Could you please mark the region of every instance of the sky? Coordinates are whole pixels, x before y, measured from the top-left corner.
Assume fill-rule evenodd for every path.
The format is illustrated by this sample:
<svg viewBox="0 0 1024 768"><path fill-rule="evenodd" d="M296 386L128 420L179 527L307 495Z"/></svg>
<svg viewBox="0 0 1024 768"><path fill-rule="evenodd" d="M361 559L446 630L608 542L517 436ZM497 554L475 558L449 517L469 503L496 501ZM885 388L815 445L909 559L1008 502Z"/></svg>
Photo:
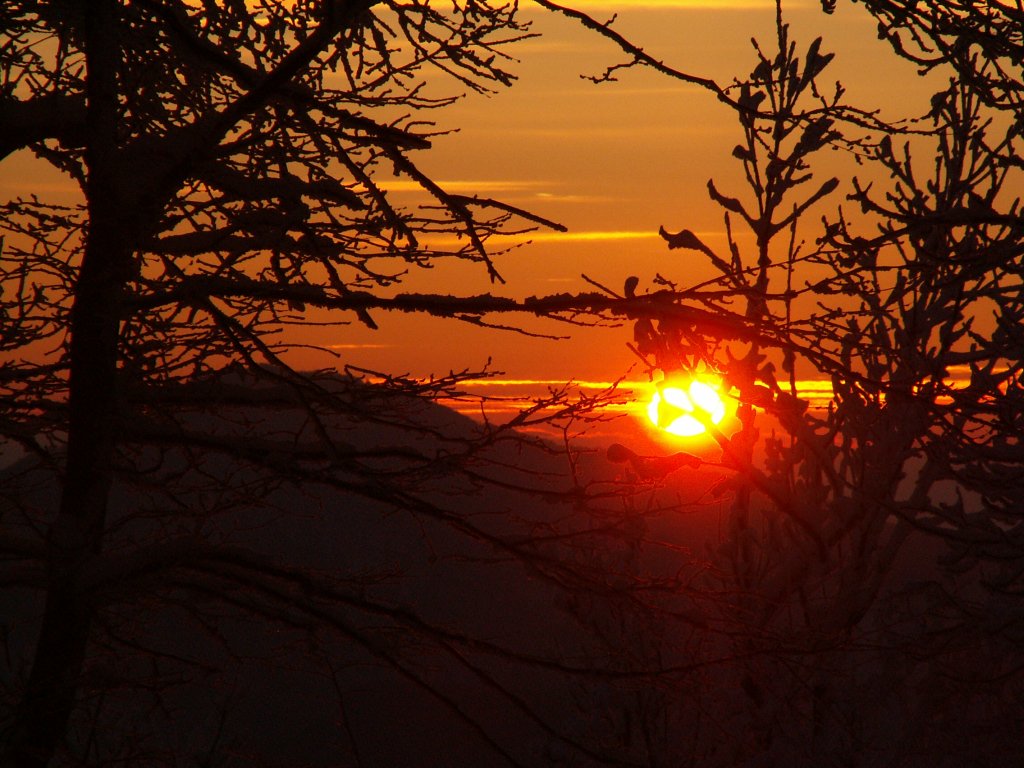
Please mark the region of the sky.
<svg viewBox="0 0 1024 768"><path fill-rule="evenodd" d="M568 233L537 232L528 244L496 259L507 285L491 286L479 265L454 265L411 276L402 290L474 293L491 291L517 297L593 289L581 274L618 291L630 274L640 277L640 292L654 289L651 279L659 273L684 286L713 275L695 254L667 250L657 228L694 230L713 246L725 247L722 214L707 200L706 183L712 176L721 189L740 189L739 163L729 156L740 135L730 112L705 91L645 70L624 71L617 82L597 85L582 78L624 59L614 45L565 18L522 3L540 36L515 47L517 83L491 96L471 94L455 106L432 115L440 128L458 128L417 159L423 169L452 191L498 198L564 224ZM490 365L515 382L583 380L600 382L640 376L628 347L630 328L588 330L548 323L541 330L573 337L562 341L540 340L419 317L393 315L378 318L379 332L356 326L322 330L323 340L350 361L371 369L425 375ZM603 20L618 10L615 28L670 66L727 83L756 64L750 38L756 35L769 50L774 42L775 9L773 0L672 0L636 2L589 1L570 4ZM889 116L902 115L911 97L926 110L932 87L877 39L873 19L860 8L843 2L834 16L822 14L818 1L786 2L785 13L799 49L819 35L837 56L825 79L843 81L852 103L881 108ZM857 171L849 158L833 156L819 173L822 180L834 173L846 181ZM398 185L394 194L413 196Z"/></svg>
<svg viewBox="0 0 1024 768"><path fill-rule="evenodd" d="M489 291L514 297L594 290L581 275L619 291L628 275L640 277L639 292L655 289L652 280L659 273L683 286L714 276L694 252L668 251L657 229L692 229L713 247L725 247L722 214L707 200L706 183L712 177L721 190L740 189L739 163L729 156L740 135L729 111L706 92L645 70L622 71L617 82L598 85L583 79L624 58L613 44L567 19L522 2L523 11L539 36L510 48L517 83L490 95L470 93L454 106L428 114L440 129L454 130L416 158L419 166L450 191L497 198L566 225L568 232L538 231L529 242L495 241L513 248L495 261L507 284L492 285L480 265L450 263L410 275L398 290L471 295ZM593 382L643 378L626 344L632 337L630 327L590 329L551 323L530 328L569 339L545 340L411 315L377 313L378 331L357 323L304 329L301 341L329 348L337 357L302 350L294 359L302 368L349 364L367 369L419 376L485 368L504 372L510 391L522 392L524 380L541 387L571 380ZM774 42L774 0L579 0L568 4L604 20L617 12L615 29L673 67L726 84L756 64L750 40L754 35L769 49ZM824 15L817 0L789 0L783 7L799 49L805 49L816 35L824 38L823 50L838 53L825 79L843 81L851 103L879 108L890 117L925 111L933 85L895 57L877 36L870 16L858 6L842 1L836 14ZM59 193L69 182L23 157L7 160L0 169L0 192ZM847 189L855 169L848 158L832 156L818 176L839 175ZM465 86L442 78L430 84L438 94L464 93ZM416 192L398 182L390 189L397 198L414 202Z"/></svg>

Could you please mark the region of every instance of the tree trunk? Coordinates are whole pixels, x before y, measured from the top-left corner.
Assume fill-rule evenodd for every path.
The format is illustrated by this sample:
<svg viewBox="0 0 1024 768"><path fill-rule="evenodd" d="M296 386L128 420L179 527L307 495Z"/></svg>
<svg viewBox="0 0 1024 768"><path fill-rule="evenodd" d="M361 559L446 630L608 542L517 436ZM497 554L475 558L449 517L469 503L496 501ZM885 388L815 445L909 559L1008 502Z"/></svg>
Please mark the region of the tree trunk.
<svg viewBox="0 0 1024 768"><path fill-rule="evenodd" d="M117 4L112 0L92 0L85 12L85 49L87 65L87 194L89 225L70 318L69 416L66 467L59 509L48 533L48 578L44 614L26 690L16 710L12 731L2 760L3 766L46 766L64 742L79 690L93 616L89 598L79 588L83 567L100 554L111 483L117 419L117 370L121 296L132 254L120 221L123 183L119 177L117 140L118 84Z"/></svg>

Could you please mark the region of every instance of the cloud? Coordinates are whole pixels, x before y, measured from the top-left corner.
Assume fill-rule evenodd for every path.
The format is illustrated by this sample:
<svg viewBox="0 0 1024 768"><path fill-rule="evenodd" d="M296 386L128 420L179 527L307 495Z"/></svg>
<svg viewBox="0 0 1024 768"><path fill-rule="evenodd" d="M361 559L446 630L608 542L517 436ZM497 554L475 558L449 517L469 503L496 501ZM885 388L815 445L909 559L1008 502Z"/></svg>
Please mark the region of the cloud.
<svg viewBox="0 0 1024 768"><path fill-rule="evenodd" d="M628 5L628 11L637 10L759 10L774 11L774 0L631 0ZM615 12L622 12L625 5L621 0L566 0L562 5L585 12L599 10ZM799 7L807 4L798 0L791 0L786 7Z"/></svg>
<svg viewBox="0 0 1024 768"><path fill-rule="evenodd" d="M608 196L602 195L559 194L545 192L538 192L533 195L545 202L571 203L590 204L612 202L616 199Z"/></svg>
<svg viewBox="0 0 1024 768"><path fill-rule="evenodd" d="M467 195L501 195L506 199L528 197L541 199L547 202L574 203L594 203L609 202L612 198L600 195L565 194L547 190L560 184L555 181L531 180L440 180L436 182L440 188L449 193ZM379 188L392 194L428 194L426 190L414 180L389 180L378 184Z"/></svg>
<svg viewBox="0 0 1024 768"><path fill-rule="evenodd" d="M435 183L442 189L451 193L488 193L532 190L546 185L546 182L533 180L439 180ZM425 191L421 184L413 180L391 180L378 183L379 188L385 191L395 193L419 193Z"/></svg>
<svg viewBox="0 0 1024 768"><path fill-rule="evenodd" d="M775 0L557 0L559 5L588 13L596 10L618 12L637 10L763 10L775 12ZM814 4L816 0L787 0L786 7L791 8L805 7ZM530 2L523 2L520 11L548 12L548 10ZM444 4L451 8L455 3L449 2Z"/></svg>
<svg viewBox="0 0 1024 768"><path fill-rule="evenodd" d="M585 124L562 127L482 127L474 130L474 135L480 137L499 137L504 140L510 135L525 136L577 145L584 138L592 148L598 142L636 143L657 140L678 140L683 137L713 137L721 135L723 127L733 125L725 118L715 118L685 124L674 122L634 124L621 126Z"/></svg>
<svg viewBox="0 0 1024 768"><path fill-rule="evenodd" d="M341 344L333 344L328 346L329 349L336 350L351 350L374 349L389 349L397 347L393 344L356 343L345 343Z"/></svg>
<svg viewBox="0 0 1024 768"><path fill-rule="evenodd" d="M656 230L582 230L578 231L560 232L543 231L512 235L497 235L490 238L488 242L495 244L526 243L553 243L596 242L639 240L656 240L661 238ZM712 238L724 234L716 231L699 231L698 235L703 238Z"/></svg>
<svg viewBox="0 0 1024 768"><path fill-rule="evenodd" d="M496 247L524 245L528 243L547 243L552 244L586 242L604 242L649 239L658 239L658 234L654 231L575 231L565 232L535 231L517 234L493 235L486 240L489 246ZM466 238L449 235L430 238L429 245L440 248L466 244Z"/></svg>
<svg viewBox="0 0 1024 768"><path fill-rule="evenodd" d="M527 400L544 392L550 387L559 388L567 385L583 389L605 391L614 386L616 382L579 380L486 378L463 381L469 391L485 389L506 389L515 398ZM826 407L834 395L831 382L827 380L803 379L795 381L798 394L813 407ZM605 406L614 410L635 408L635 403L646 401L657 385L645 379L627 379L617 382L618 390L625 395L633 394L633 399L629 402Z"/></svg>
<svg viewBox="0 0 1024 768"><path fill-rule="evenodd" d="M465 385L474 387L513 388L535 388L560 387L567 385L588 389L595 389L604 390L612 387L615 382L607 381L567 380L547 379L518 379L484 378L463 381ZM629 381L624 380L618 383L620 389L627 390L638 388L648 388L652 385L645 380Z"/></svg>
<svg viewBox="0 0 1024 768"><path fill-rule="evenodd" d="M519 236L510 236L521 241L544 242L577 242L652 239L659 237L656 231L571 231L566 233L556 232L540 232Z"/></svg>

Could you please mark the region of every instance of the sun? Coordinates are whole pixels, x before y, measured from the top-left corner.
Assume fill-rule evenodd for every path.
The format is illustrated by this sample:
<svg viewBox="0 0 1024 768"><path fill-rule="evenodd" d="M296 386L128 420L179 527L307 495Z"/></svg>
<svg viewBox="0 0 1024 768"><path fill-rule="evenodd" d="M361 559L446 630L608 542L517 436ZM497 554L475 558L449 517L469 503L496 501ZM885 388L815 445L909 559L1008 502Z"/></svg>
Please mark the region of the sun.
<svg viewBox="0 0 1024 768"><path fill-rule="evenodd" d="M672 386L664 386L656 389L650 402L647 407L648 418L656 428L674 435L684 437L691 437L703 434L707 431L706 420L716 425L724 419L727 409L725 400L720 393L721 381L711 376L699 376Z"/></svg>

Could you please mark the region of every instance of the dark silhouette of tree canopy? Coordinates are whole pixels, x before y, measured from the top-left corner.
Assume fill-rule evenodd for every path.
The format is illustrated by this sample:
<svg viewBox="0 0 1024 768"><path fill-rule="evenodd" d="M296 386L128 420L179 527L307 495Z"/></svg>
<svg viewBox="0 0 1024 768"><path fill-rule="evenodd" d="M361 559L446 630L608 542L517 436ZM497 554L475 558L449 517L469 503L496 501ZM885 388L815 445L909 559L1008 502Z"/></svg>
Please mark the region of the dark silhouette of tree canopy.
<svg viewBox="0 0 1024 768"><path fill-rule="evenodd" d="M702 308L704 319L658 310L635 315L635 348L656 376L706 369L721 374L740 400L738 431L714 434L733 473L716 490L732 499L727 532L713 556L730 633L736 679L748 701L718 696L709 688L731 678L713 675L697 694L705 708L677 699L680 747L666 762L702 764L891 764L1001 764L1021 751L1021 596L1024 586L1024 515L1022 478L1024 223L1021 212L1022 12L1015 4L863 2L897 55L950 78L928 103L898 120L845 104L843 86L821 87L832 57L818 38L804 48L792 40L779 4L777 48L756 50L751 74L723 87L656 60L612 28L578 11L539 0L615 41L629 58L593 79L606 82L628 67L645 66L677 79L705 86L736 112L740 139L732 154L747 185L742 194L707 182L708 194L723 210L729 253L717 253L688 229L661 228L668 248L711 263L718 277L691 287L656 278L667 306ZM856 156L867 180L822 179L814 174L817 158L828 148ZM812 376L832 381L828 410L812 409L796 382ZM729 749L701 731L702 722L728 733ZM853 205L827 209L838 190ZM818 231L808 221L811 214L823 216ZM988 734L1014 732L997 743Z"/></svg>
<svg viewBox="0 0 1024 768"><path fill-rule="evenodd" d="M1024 228L1019 205L1023 11L1013 3L862 2L897 55L951 75L949 84L908 119L894 120L823 86L832 57L821 39L797 46L779 10L774 50L756 46L751 74L726 86L666 64L581 10L534 0L615 41L628 57L593 80L639 65L705 88L736 115L743 192L706 183L725 216L729 253L720 253L696 236L697 221L667 222L660 232L672 254L710 262L716 277L695 286L629 276L623 290L520 299L394 293L405 271L448 257L466 258L500 281L486 245L492 233L555 223L494 200L449 194L416 168L415 153L431 143L421 112L448 104L422 81L436 69L477 90L509 83L504 46L528 34L511 5L328 1L209 4L101 1L5 4L0 52L2 153L29 150L79 183L85 205L53 206L30 196L4 206L2 434L34 459L11 472L0 522L0 586L45 596L28 659L3 691L4 765L171 761L117 702L126 688L158 710L186 709L173 676L214 675L216 654L160 639L177 620L232 659L291 663L331 684L353 760L361 757L345 703L363 665L384 667L508 763L665 765L1004 764L1021 753L1023 536L1021 470ZM601 404L558 394L502 424L473 430L423 403L458 391L461 374L420 382L394 377L382 389L342 375L293 371L276 332L324 316L374 326L379 311L420 312L484 325L513 312L586 323L629 320L634 349L654 376L709 370L721 374L740 404L731 433L710 427L722 456L713 468L685 452L653 457L613 444L606 457L624 470L622 484L593 483L570 451L570 476L555 476L550 445L520 437L515 427L590 416ZM694 509L676 478L698 495L727 501L727 523L710 544L665 524ZM864 181L814 176L822 152L845 151L865 166ZM436 204L412 210L394 205L383 181L395 175L415 180ZM519 595L538 624L502 626L484 586L506 599ZM231 626L267 624L290 652L274 646L241 649ZM811 408L797 381L812 374L833 382L828 408ZM447 605L425 600L438 559L466 576L441 581ZM393 551L371 556L398 512L413 522ZM213 727L193 762L229 760ZM281 493L297 487L323 506L322 518ZM465 246L442 252L433 235L460 232ZM502 733L492 699L519 720ZM288 549L291 527L318 545ZM544 744L524 752L524 728ZM451 615L460 600L480 616Z"/></svg>
<svg viewBox="0 0 1024 768"><path fill-rule="evenodd" d="M571 665L543 644L505 648L452 622L406 609L411 599L379 594L388 568L414 569L397 554L369 557L368 531L395 509L422 522L421 549L447 549L449 559L528 563L535 577L578 589L596 577L550 553L537 516L522 511L516 524L491 523L510 484L557 502L573 500L579 490L543 482L543 465L496 478L486 462L500 461L514 427L551 417L524 412L510 426L473 431L414 404L415 397L453 396L466 373L423 382L392 378L383 391L334 374L308 375L291 369L276 333L332 309L331 323L359 322L373 328L375 308L433 312L474 322L490 307L510 304L487 297L445 305L441 297L387 295L406 272L448 257L478 262L493 281L501 281L486 247L490 234L552 223L494 200L449 194L417 168L414 152L429 148L433 129L422 115L453 100L433 93L424 78L440 73L476 91L506 85L505 49L528 34L509 4L472 2L453 6L363 1L209 3L88 1L3 4L0 107L3 155L27 150L77 183L83 204L53 205L31 195L4 205L2 434L31 457L9 479L0 535L0 585L45 597L4 684L3 765L155 760L136 704L118 703L116 690L150 691L162 709L171 709L173 676L194 676L214 662L186 644L164 648L149 630L185 605L198 636L216 639L240 616L304 635L321 650L347 638L366 661L393 669L408 689L430 691L437 706L512 763L523 764L487 727L410 648L443 655L549 737L571 740L465 653L467 649L562 674L586 674L588 664ZM293 508L274 516L282 486L332 493L346 530L330 564L284 545L306 511ZM383 182L395 176L412 180L433 198L433 204L411 209L395 205ZM432 244L441 233L459 233L464 245L441 251ZM486 505L472 495L479 486L495 487ZM339 534L336 519L309 540ZM137 653L147 654L154 668L132 666ZM44 493L59 478L56 499ZM614 537L614 522L598 535Z"/></svg>

